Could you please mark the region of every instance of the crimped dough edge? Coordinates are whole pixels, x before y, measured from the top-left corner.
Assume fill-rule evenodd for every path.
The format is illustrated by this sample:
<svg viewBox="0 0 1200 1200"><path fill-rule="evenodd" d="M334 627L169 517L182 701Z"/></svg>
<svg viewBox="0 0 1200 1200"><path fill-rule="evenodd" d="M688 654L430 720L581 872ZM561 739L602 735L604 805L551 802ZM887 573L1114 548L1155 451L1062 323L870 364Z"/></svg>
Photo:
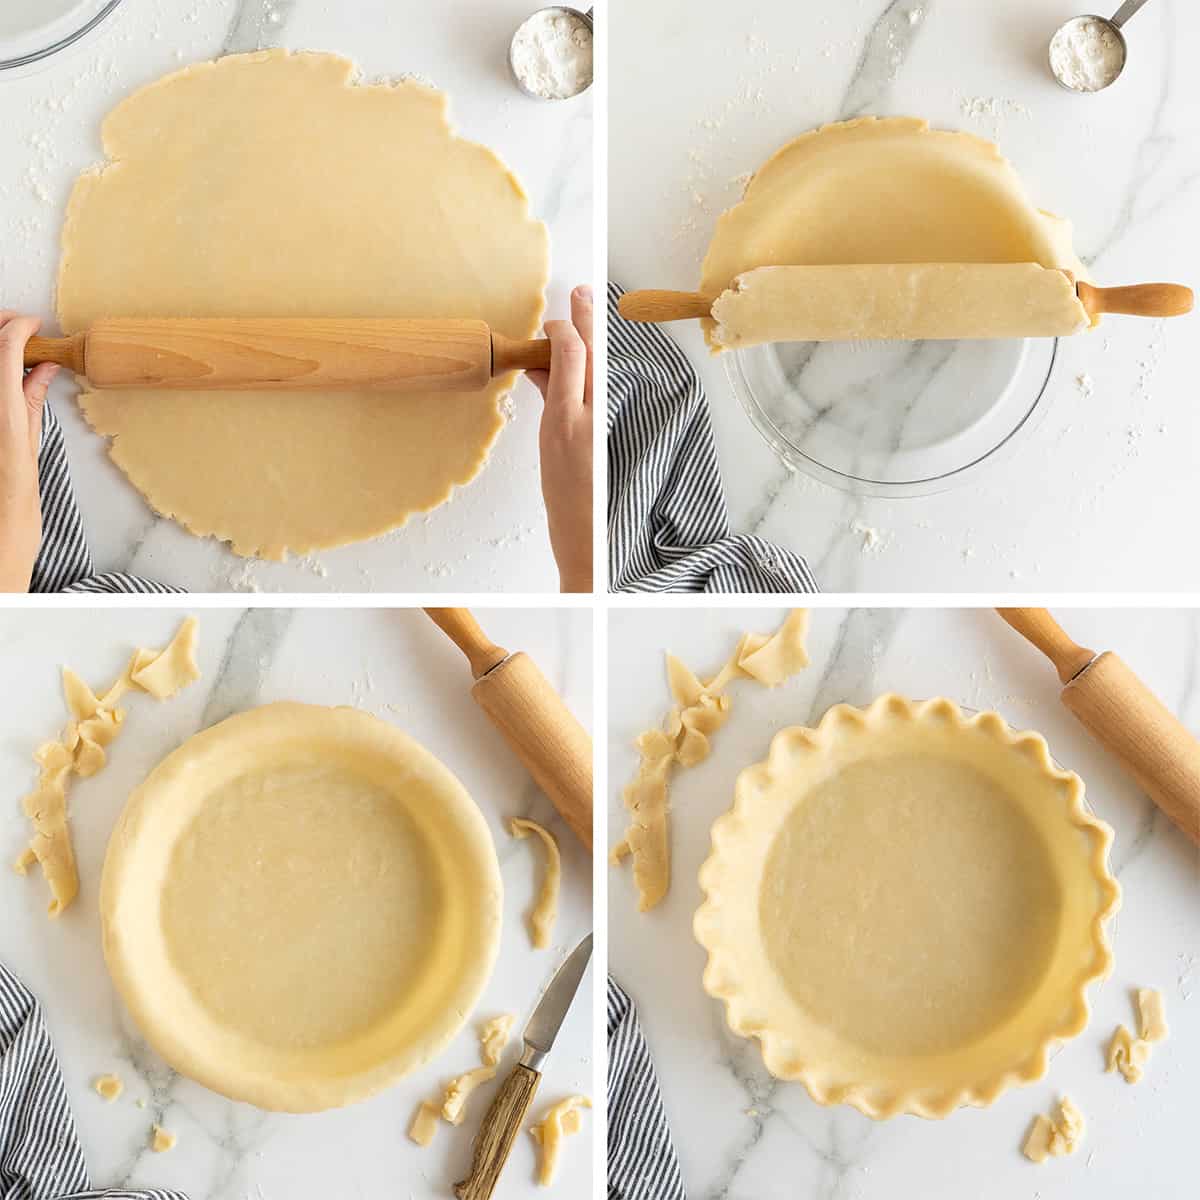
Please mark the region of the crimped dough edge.
<svg viewBox="0 0 1200 1200"><path fill-rule="evenodd" d="M1044 737L1034 731L1016 731L995 711L966 715L955 702L941 697L915 702L894 693L886 693L864 709L842 703L830 707L815 728L794 726L780 730L772 739L767 760L744 769L736 779L734 806L713 823L711 855L700 868L699 881L705 898L693 920L694 936L708 954L702 982L706 992L723 1003L727 1025L738 1036L757 1039L767 1071L778 1079L801 1082L812 1099L823 1107L845 1103L877 1121L905 1113L940 1120L961 1106L988 1107L1008 1088L1035 1082L1046 1075L1050 1053L1058 1044L1082 1033L1091 1017L1085 989L1110 973L1114 960L1104 924L1120 908L1120 888L1106 863L1114 831L1085 808L1085 787L1079 775L1056 766ZM754 1014L755 1006L724 943L721 919L727 854L736 855L741 832L754 820L755 791L767 788L778 779L786 759L796 753L821 754L829 749L835 734L850 726L865 734L896 719L918 722L936 718L959 730L973 727L1027 758L1065 798L1064 817L1068 825L1085 832L1091 845L1087 863L1097 886L1097 908L1090 924L1091 961L1079 974L1064 1007L1069 1014L1044 1038L1030 1045L1027 1055L1010 1067L953 1088L871 1089L860 1083L822 1083L817 1074L818 1063L784 1051L785 1034Z"/></svg>

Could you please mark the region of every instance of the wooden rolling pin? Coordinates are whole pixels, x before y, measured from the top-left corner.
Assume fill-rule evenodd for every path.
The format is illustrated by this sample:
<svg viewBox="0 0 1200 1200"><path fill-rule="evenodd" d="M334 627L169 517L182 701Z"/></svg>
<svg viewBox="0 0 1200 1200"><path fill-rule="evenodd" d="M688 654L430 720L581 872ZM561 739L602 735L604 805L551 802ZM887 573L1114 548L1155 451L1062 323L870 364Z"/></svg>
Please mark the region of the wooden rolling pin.
<svg viewBox="0 0 1200 1200"><path fill-rule="evenodd" d="M489 640L467 608L425 608L427 614L465 654L476 682L471 694L584 845L592 849L593 771L591 739L531 658L522 652L512 653Z"/></svg>
<svg viewBox="0 0 1200 1200"><path fill-rule="evenodd" d="M766 267L748 271L717 298L690 292L647 290L626 293L619 301L619 313L628 320L655 323L702 318L769 326L765 336L744 339L747 345L761 341L889 338L1059 336L1076 332L1087 319L1103 313L1158 317L1182 315L1193 309L1193 291L1183 285L1159 283L1104 288L1076 281L1070 272L1044 269L1034 264L904 264L874 265ZM1080 305L1074 305L1063 276L1073 285Z"/></svg>
<svg viewBox="0 0 1200 1200"><path fill-rule="evenodd" d="M108 319L95 322L87 332L61 339L32 337L25 352L25 367L52 361L87 379L93 388L216 390L474 391L482 389L494 377L514 370L549 369L550 351L548 339L518 341L503 337L478 320L291 318L189 318L185 319Z"/></svg>
<svg viewBox="0 0 1200 1200"><path fill-rule="evenodd" d="M1200 847L1200 743L1116 654L1108 651L1099 654L1072 641L1045 608L999 608L998 615L1049 658L1064 685L1060 699L1096 740L1116 757L1150 797L1194 843Z"/></svg>

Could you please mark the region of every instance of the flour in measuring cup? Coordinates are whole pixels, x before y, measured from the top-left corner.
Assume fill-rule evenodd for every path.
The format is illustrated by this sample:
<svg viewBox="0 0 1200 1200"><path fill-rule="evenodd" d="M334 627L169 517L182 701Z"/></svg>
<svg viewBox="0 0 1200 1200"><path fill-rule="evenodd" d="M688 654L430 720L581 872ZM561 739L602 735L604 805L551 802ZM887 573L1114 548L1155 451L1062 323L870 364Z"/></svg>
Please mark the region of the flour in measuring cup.
<svg viewBox="0 0 1200 1200"><path fill-rule="evenodd" d="M1070 88L1081 91L1097 91L1111 83L1120 72L1124 64L1125 52L1120 40L1105 22L1092 18L1084 18L1070 22L1056 33L1050 45L1050 62L1055 75Z"/></svg>
<svg viewBox="0 0 1200 1200"><path fill-rule="evenodd" d="M591 85L593 76L593 56L592 31L582 16L563 10L548 9L535 13L519 29L510 48L513 71L527 90L544 99L564 99L577 95Z"/></svg>

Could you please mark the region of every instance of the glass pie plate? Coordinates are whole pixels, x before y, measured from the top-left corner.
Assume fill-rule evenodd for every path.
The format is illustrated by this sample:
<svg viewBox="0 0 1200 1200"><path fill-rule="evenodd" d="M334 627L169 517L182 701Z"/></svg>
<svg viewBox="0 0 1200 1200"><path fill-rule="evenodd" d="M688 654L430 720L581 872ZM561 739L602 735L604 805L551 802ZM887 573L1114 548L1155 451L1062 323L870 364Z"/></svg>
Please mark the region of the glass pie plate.
<svg viewBox="0 0 1200 1200"><path fill-rule="evenodd" d="M74 44L98 26L120 6L123 0L0 0L0 72L25 67L49 57Z"/></svg>
<svg viewBox="0 0 1200 1200"><path fill-rule="evenodd" d="M733 390L757 430L785 463L839 489L862 495L901 497L933 494L964 484L1011 451L1037 426L1047 406L1047 387L1057 355L1057 338L1015 340L832 342L772 343L722 355Z"/></svg>

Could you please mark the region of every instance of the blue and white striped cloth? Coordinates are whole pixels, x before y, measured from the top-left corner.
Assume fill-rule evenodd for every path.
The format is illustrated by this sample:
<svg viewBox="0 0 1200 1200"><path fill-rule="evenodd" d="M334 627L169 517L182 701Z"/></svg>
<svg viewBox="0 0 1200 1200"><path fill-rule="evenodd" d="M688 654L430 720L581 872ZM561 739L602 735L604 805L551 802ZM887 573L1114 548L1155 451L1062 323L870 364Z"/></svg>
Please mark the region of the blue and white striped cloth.
<svg viewBox="0 0 1200 1200"><path fill-rule="evenodd" d="M622 288L608 284L608 520L610 589L621 592L805 593L819 591L804 558L753 535L731 535L705 395L700 380L679 348L657 326L625 321L616 310Z"/></svg>
<svg viewBox="0 0 1200 1200"><path fill-rule="evenodd" d="M0 963L0 1200L187 1200L181 1192L162 1190L92 1190L58 1063L37 1000L4 965Z"/></svg>
<svg viewBox="0 0 1200 1200"><path fill-rule="evenodd" d="M607 1036L608 1058L607 1100L608 1124L608 1200L686 1200L679 1164L664 1109L654 1067L631 999L610 976L607 988Z"/></svg>
<svg viewBox="0 0 1200 1200"><path fill-rule="evenodd" d="M43 528L43 540L33 569L30 591L34 593L80 593L95 594L174 593L182 590L120 572L96 574L73 488L62 428L48 404L44 410L42 436L39 452L39 475ZM9 1199L1 1192L0 1200Z"/></svg>

